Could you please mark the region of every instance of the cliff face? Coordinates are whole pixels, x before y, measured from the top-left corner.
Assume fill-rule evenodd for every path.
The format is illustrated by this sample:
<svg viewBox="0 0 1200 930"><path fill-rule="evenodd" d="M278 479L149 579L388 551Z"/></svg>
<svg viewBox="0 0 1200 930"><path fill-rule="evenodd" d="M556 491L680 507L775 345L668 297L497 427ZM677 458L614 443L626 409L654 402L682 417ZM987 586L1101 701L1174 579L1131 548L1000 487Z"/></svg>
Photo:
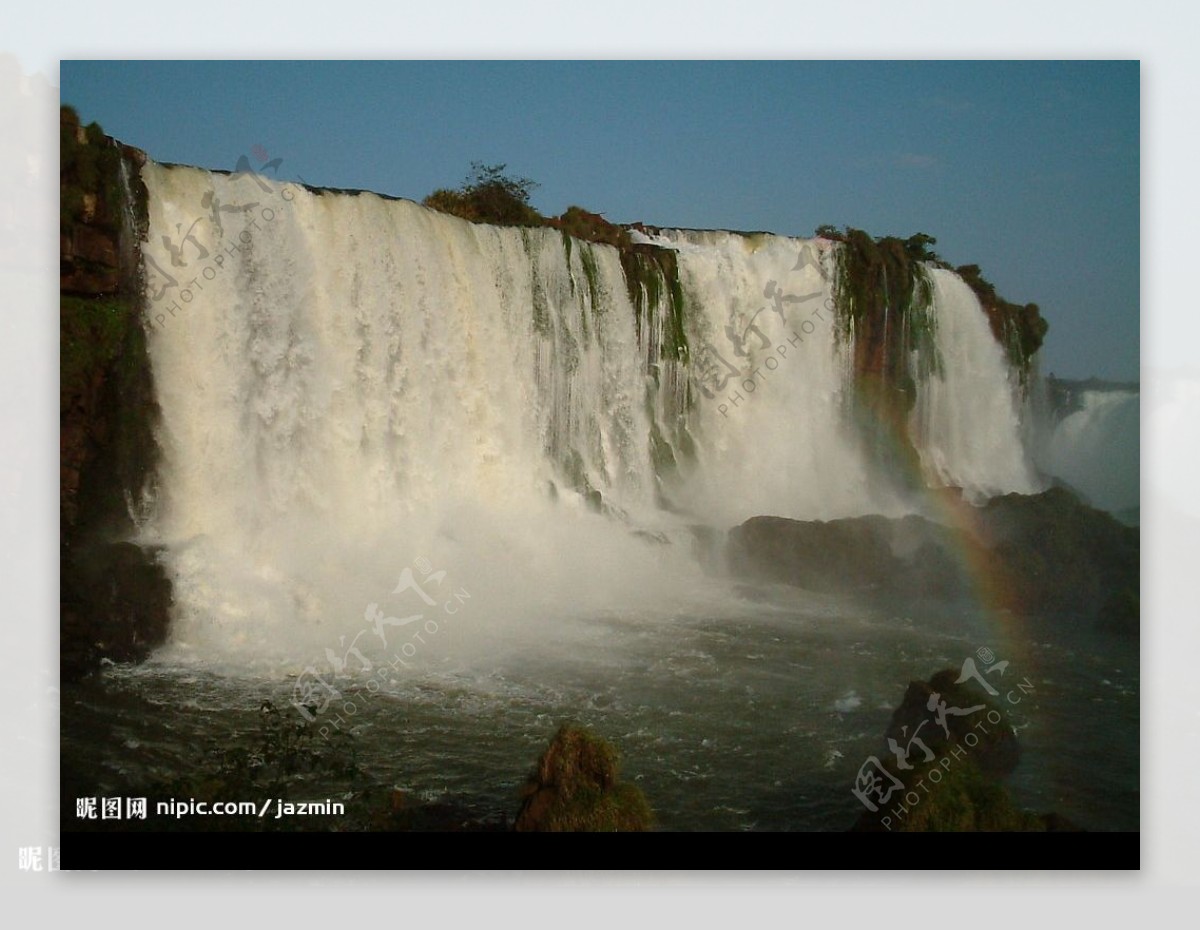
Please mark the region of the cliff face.
<svg viewBox="0 0 1200 930"><path fill-rule="evenodd" d="M83 128L73 110L63 107L60 124L60 500L61 650L63 679L78 677L103 659L138 660L165 636L171 588L154 554L129 542L136 530L134 514L152 492L157 452L154 430L158 415L140 308L141 285L138 244L146 230L145 191L136 174L146 155L106 137L95 123Z"/></svg>
<svg viewBox="0 0 1200 930"><path fill-rule="evenodd" d="M919 475L918 454L908 423L917 398L917 380L940 373L943 363L937 348L937 322L930 268L952 270L975 292L993 335L1023 391L1027 390L1034 359L1049 328L1036 304L1017 305L1002 299L974 264L951 269L931 248L937 240L920 232L904 241L896 237L873 238L863 230L847 228L843 233L824 226L817 233L838 243L835 296L839 337L852 343L855 380L854 412L867 440L904 475Z"/></svg>

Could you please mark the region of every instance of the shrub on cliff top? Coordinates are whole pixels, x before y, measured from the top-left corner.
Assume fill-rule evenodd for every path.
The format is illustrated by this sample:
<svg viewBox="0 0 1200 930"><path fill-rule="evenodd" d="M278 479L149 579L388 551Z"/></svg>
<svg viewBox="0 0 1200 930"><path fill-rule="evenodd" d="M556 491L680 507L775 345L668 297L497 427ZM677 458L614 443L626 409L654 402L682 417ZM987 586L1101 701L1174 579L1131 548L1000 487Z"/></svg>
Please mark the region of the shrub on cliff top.
<svg viewBox="0 0 1200 930"><path fill-rule="evenodd" d="M424 199L423 204L432 209L458 216L469 221L518 226L541 225L545 220L529 201L532 192L538 185L530 179L505 175L506 164L488 165L473 161L471 173L456 190L438 189Z"/></svg>

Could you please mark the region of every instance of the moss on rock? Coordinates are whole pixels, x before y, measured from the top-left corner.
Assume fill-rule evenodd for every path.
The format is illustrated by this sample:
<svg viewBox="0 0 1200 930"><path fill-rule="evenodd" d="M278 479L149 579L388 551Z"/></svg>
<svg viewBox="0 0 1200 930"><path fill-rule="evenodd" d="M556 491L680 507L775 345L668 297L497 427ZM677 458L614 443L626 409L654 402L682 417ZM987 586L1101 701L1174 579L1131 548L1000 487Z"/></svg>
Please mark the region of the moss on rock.
<svg viewBox="0 0 1200 930"><path fill-rule="evenodd" d="M889 748L881 749L878 759L888 778L887 800L873 795L877 810L863 809L851 832L1034 832L1079 830L1056 814L1039 814L1019 808L999 779L1017 767L1019 754L1016 736L1007 724L994 722L1000 712L995 702L978 686L969 681L958 684L959 670L947 669L934 674L928 682L911 682L884 735ZM947 732L930 725L935 699L959 710L976 709L968 715L946 714ZM894 745L904 752L908 767L902 769ZM976 726L984 718L993 722L988 727Z"/></svg>
<svg viewBox="0 0 1200 930"><path fill-rule="evenodd" d="M619 757L613 746L587 729L570 723L560 728L541 757L522 790L523 802L515 823L517 832L589 832L644 831L652 827L653 815L641 791L636 786L619 782Z"/></svg>
<svg viewBox="0 0 1200 930"><path fill-rule="evenodd" d="M60 433L60 522L62 670L65 679L83 674L101 659L138 660L165 637L171 589L156 553L132 545L144 500L153 496L153 476L160 455L154 433L158 415L142 310L143 290L139 246L147 230L146 190L137 173L145 154L110 139L95 122L84 128L72 107L61 108Z"/></svg>
<svg viewBox="0 0 1200 930"><path fill-rule="evenodd" d="M957 267L955 271L975 292L987 316L992 333L1004 349L1010 365L1017 371L1022 387L1027 389L1032 368L1033 357L1043 344L1049 325L1041 316L1039 306L1034 303L1021 305L1010 302L998 295L994 286L984 278L978 265L969 264Z"/></svg>

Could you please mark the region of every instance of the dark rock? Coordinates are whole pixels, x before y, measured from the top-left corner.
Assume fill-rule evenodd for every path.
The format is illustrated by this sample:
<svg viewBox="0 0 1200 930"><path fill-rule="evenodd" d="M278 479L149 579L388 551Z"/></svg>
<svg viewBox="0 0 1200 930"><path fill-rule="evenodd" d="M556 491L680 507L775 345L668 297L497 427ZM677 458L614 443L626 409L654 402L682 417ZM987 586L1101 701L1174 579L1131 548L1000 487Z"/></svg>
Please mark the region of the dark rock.
<svg viewBox="0 0 1200 930"><path fill-rule="evenodd" d="M72 245L72 257L96 264L107 266L112 269L114 290L117 283L116 277L118 260L117 244L114 236L105 233L93 226L81 225L75 229Z"/></svg>
<svg viewBox="0 0 1200 930"><path fill-rule="evenodd" d="M1037 495L1004 495L976 508L943 492L936 494L938 513L960 509L951 519L955 526L973 527L969 532L912 515L899 519L871 516L821 522L757 516L730 531L727 551L731 569L744 575L831 593L843 593L889 600L946 600L971 593L974 577L986 575L998 606L1026 615L1093 624L1114 632L1138 632L1139 532L1103 512L1088 506L1064 488L1053 488Z"/></svg>
<svg viewBox="0 0 1200 930"><path fill-rule="evenodd" d="M865 806L850 832L1036 832L1077 830L1081 829L1055 813L1040 815L1016 807L1000 780L1016 768L1020 757L1018 740L1003 716L992 697L971 674L960 683L961 671L949 669L936 673L928 682L911 682L888 726L879 752L861 767L854 786Z"/></svg>
<svg viewBox="0 0 1200 930"><path fill-rule="evenodd" d="M124 541L137 536L132 509L152 494L159 453L154 430L159 415L146 344L138 247L147 227L145 189L136 172L146 155L107 137L96 123L83 128L75 112L67 107L61 108L60 211L60 487L61 657L63 677L68 680L86 673L102 660L138 661L165 637L171 599L169 582L155 553Z"/></svg>
<svg viewBox="0 0 1200 930"><path fill-rule="evenodd" d="M77 551L64 548L61 569L61 673L64 681L77 679L105 659L120 662L140 661L148 655L150 649L165 640L171 605L171 587L155 551L128 543L94 544Z"/></svg>
<svg viewBox="0 0 1200 930"><path fill-rule="evenodd" d="M941 770L937 762L919 768L904 779L904 787L897 797L897 807L883 809L878 813L864 812L850 832L1046 832L1052 819L1055 824L1066 823L1053 815L1039 815L1016 808L1004 786L984 775L971 760L960 760L943 772L935 786L930 779ZM916 793L918 799L914 804L910 796L904 810L899 807L901 797L906 793Z"/></svg>
<svg viewBox="0 0 1200 930"><path fill-rule="evenodd" d="M1102 622L1112 628L1135 633L1138 628L1140 532L1085 504L1065 488L1055 487L1037 495L1007 495L990 500L980 513L981 539L1005 606L1015 611Z"/></svg>
<svg viewBox="0 0 1200 930"><path fill-rule="evenodd" d="M1005 724L977 726L995 706L977 682L969 679L959 684L960 671L947 669L937 673L927 682L911 682L900 705L893 714L884 738L903 748L913 736L918 736L935 756L945 755L953 746L963 744L967 733L974 733L978 742L971 747L971 759L983 773L997 777L1009 774L1016 768L1020 758L1019 744L1011 728ZM957 710L981 709L971 713L944 715L945 728L936 725L935 710L940 703Z"/></svg>
<svg viewBox="0 0 1200 930"><path fill-rule="evenodd" d="M730 531L728 549L731 569L744 574L820 592L951 597L967 591L966 576L959 554L955 552L956 536L952 530L915 515L896 520L878 515L827 521L797 521L774 517L755 517Z"/></svg>

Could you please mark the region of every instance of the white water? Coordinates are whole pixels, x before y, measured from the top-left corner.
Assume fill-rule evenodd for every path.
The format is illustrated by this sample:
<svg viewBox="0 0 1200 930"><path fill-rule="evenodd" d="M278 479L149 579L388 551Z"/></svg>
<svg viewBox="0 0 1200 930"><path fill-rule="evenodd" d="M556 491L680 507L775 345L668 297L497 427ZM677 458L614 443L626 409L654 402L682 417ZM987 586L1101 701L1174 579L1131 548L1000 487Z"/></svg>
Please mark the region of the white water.
<svg viewBox="0 0 1200 930"><path fill-rule="evenodd" d="M942 364L941 374L919 383L917 404L912 416L913 433L928 484L962 487L971 498L980 499L1008 492L1033 493L1041 489L1022 441L1019 395L1002 349L994 337L973 290L956 275L943 269L930 269L937 315L937 345Z"/></svg>
<svg viewBox="0 0 1200 930"><path fill-rule="evenodd" d="M615 249L576 242L568 252L558 231L482 227L376 195L314 194L295 186L150 164L143 170L151 201L148 258L177 282L149 273L152 360L162 414L160 495L147 534L165 545L177 603L171 644L175 654L298 663L362 629L368 604L398 611L391 594L403 567L422 557L470 590L483 626L445 637L458 650L521 649L563 634L563 617L688 615L731 595L692 558L687 524L728 527L758 513L820 520L862 513L903 513L908 505L867 457L842 416L850 377L828 313L828 243L764 235L668 232L663 242L679 249L691 365L660 358L666 298L639 333ZM1007 369L971 291L947 273L935 273L944 380L922 385L916 416L927 479L984 493L1033 489ZM680 469L656 468L651 433L671 445ZM592 513L580 488L600 491L606 513Z"/></svg>
<svg viewBox="0 0 1200 930"><path fill-rule="evenodd" d="M689 338L696 362L699 399L688 426L699 439L698 467L678 496L706 520L729 527L761 513L821 520L871 513L903 514L907 509L885 476L873 470L855 433L842 418L851 385L847 353L836 347L829 283L832 261L818 241L763 235L670 230L655 241L677 248L690 318ZM782 318L768 293L782 293Z"/></svg>
<svg viewBox="0 0 1200 930"><path fill-rule="evenodd" d="M1063 480L1079 491L1096 507L1115 512L1126 512L1138 507L1140 499L1140 396L1138 392L1117 390L1085 390L1081 397L1081 409L1074 411L1055 424L1039 455L1039 463L1045 471Z"/></svg>

